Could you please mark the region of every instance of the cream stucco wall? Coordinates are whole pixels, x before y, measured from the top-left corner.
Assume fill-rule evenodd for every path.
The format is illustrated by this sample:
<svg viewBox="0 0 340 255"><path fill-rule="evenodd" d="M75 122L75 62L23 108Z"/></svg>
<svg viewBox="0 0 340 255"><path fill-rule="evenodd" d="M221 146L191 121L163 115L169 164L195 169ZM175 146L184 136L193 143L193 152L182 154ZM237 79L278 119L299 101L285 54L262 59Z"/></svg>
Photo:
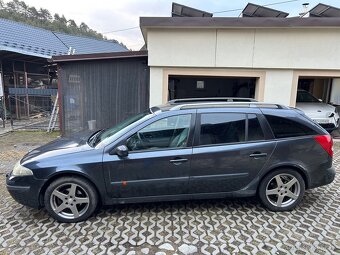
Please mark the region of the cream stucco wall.
<svg viewBox="0 0 340 255"><path fill-rule="evenodd" d="M294 72L291 70L268 70L267 72L266 70L266 75L264 91L264 102L273 102L282 104L286 105L290 105L291 96L293 79Z"/></svg>
<svg viewBox="0 0 340 255"><path fill-rule="evenodd" d="M148 30L147 35L147 45L149 53L149 66L168 66L213 67L261 68L306 69L318 69L333 70L340 69L340 28L312 28L268 29L172 29L156 29Z"/></svg>
<svg viewBox="0 0 340 255"><path fill-rule="evenodd" d="M150 107L162 104L163 102L163 68L155 67L151 67L150 70L150 90L149 101Z"/></svg>

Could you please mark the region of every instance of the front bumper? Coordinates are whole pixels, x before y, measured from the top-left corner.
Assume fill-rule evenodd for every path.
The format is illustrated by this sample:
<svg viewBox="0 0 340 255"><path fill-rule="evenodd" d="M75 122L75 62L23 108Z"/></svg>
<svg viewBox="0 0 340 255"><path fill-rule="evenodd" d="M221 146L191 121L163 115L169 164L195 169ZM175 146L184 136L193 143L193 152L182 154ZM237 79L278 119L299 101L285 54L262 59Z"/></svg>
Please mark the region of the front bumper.
<svg viewBox="0 0 340 255"><path fill-rule="evenodd" d="M19 203L27 206L35 208L39 208L42 206L39 197L40 191L44 184L46 180L39 180L31 176L13 176L10 174L6 174L6 186L8 191L13 198L15 200Z"/></svg>
<svg viewBox="0 0 340 255"><path fill-rule="evenodd" d="M310 185L309 186L310 189L326 185L332 183L335 178L335 176L336 172L334 167L329 167L331 168L323 169L321 170L323 171L319 171L312 176Z"/></svg>
<svg viewBox="0 0 340 255"><path fill-rule="evenodd" d="M339 117L337 116L333 116L335 117L322 118L318 118L316 119L312 118L313 121L317 123L328 131L331 131L337 129L339 126Z"/></svg>

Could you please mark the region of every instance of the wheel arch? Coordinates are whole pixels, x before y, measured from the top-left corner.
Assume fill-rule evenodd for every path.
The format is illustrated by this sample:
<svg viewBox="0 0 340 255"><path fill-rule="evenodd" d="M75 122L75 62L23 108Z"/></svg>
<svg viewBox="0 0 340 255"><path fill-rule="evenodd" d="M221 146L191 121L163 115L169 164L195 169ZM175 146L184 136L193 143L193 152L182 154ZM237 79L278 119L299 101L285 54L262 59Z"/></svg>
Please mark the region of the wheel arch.
<svg viewBox="0 0 340 255"><path fill-rule="evenodd" d="M300 166L296 165L287 164L283 164L283 165L274 166L267 171L264 175L262 175L259 183L261 183L264 178L269 174L274 171L280 169L290 169L295 170L300 174L303 179L305 183L305 188L308 189L310 185L310 181L308 177L307 171ZM257 189L258 189L260 185L259 184Z"/></svg>
<svg viewBox="0 0 340 255"><path fill-rule="evenodd" d="M44 184L40 190L39 195L39 201L40 207L43 207L44 205L44 195L48 186L54 181L60 178L65 177L80 177L86 180L92 184L95 189L96 193L98 197L98 205L102 203L102 196L96 184L86 175L82 173L73 171L72 172L66 171L68 172L62 171L64 172L59 172L51 176Z"/></svg>

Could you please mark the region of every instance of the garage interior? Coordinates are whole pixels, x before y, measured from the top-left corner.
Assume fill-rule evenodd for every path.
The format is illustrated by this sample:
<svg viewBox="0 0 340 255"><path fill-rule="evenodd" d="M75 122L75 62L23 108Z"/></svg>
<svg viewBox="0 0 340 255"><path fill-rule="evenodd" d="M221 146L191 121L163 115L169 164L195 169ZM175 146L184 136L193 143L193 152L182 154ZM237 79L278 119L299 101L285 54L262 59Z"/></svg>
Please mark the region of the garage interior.
<svg viewBox="0 0 340 255"><path fill-rule="evenodd" d="M200 98L223 97L234 97L251 98L255 98L255 90L257 78L249 77L218 77L196 76L179 76L169 75L168 85L169 83L168 90L169 100L177 99L190 98Z"/></svg>
<svg viewBox="0 0 340 255"><path fill-rule="evenodd" d="M315 97L322 100L322 101L326 103L330 103L332 88L332 83L333 79L328 77L314 78L308 78L300 77L298 83L298 89L302 89L307 91L311 93Z"/></svg>

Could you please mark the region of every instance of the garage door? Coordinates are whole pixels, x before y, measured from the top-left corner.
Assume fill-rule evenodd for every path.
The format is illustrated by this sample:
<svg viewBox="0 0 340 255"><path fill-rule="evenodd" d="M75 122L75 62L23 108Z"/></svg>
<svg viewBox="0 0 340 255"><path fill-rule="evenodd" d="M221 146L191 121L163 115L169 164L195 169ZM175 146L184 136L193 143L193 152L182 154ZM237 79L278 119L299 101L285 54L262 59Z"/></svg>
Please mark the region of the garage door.
<svg viewBox="0 0 340 255"><path fill-rule="evenodd" d="M255 96L256 78L250 77L244 77L240 78L236 77L215 77L193 76L169 76L169 85L168 90L169 100L175 99L188 98L194 98L231 97L254 98Z"/></svg>

